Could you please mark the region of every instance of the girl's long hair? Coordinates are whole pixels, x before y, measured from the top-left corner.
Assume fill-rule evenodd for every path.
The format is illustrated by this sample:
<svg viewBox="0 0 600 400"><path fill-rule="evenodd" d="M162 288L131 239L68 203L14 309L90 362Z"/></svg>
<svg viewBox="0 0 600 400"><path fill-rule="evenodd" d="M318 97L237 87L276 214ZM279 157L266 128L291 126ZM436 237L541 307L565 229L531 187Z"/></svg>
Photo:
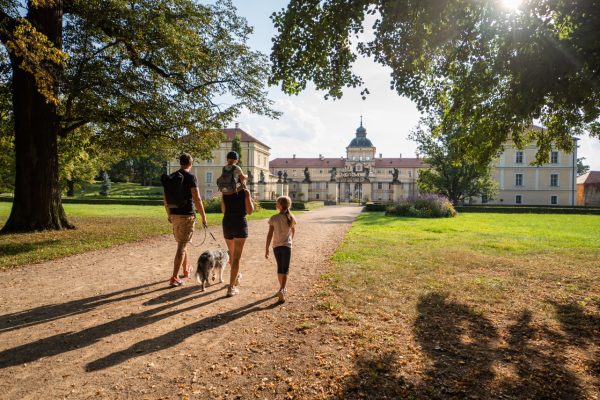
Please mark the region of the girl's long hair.
<svg viewBox="0 0 600 400"><path fill-rule="evenodd" d="M291 226L294 220L294 216L291 214L290 210L292 202L290 197L286 196L279 196L276 201L279 205L281 210L280 212L286 216L288 224L288 226Z"/></svg>

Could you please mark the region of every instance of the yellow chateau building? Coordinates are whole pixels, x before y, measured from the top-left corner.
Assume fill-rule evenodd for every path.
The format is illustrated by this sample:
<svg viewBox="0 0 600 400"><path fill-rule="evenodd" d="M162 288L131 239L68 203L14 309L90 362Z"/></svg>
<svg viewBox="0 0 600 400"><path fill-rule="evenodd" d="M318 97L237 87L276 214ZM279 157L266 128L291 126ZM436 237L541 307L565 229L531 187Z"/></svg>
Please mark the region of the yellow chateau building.
<svg viewBox="0 0 600 400"><path fill-rule="evenodd" d="M289 158L277 158L269 161L270 147L239 127L224 129L226 140L214 152L211 160L195 160L192 171L198 178L201 194L205 198L209 199L218 194L216 179L220 176L222 167L226 162L226 154L231 150L233 137L239 136L241 140L243 169L249 177L249 189L257 200L271 200L282 194L297 200L320 200L333 203L356 200L380 202L392 202L417 196L419 192L416 182L420 170L428 167L421 158L393 157L383 157L369 139L361 118L360 124L346 149L346 156L337 158L318 157L314 158L301 158L294 155ZM516 205L576 205L576 139L574 138L574 153L552 150L549 165L530 166L538 149L533 144L521 150L515 148L510 144L506 144L502 153L494 163L492 175L498 184L498 191L493 199L472 199L473 203ZM168 163L169 173L179 169L178 161L173 160ZM533 125L531 129L543 129Z"/></svg>

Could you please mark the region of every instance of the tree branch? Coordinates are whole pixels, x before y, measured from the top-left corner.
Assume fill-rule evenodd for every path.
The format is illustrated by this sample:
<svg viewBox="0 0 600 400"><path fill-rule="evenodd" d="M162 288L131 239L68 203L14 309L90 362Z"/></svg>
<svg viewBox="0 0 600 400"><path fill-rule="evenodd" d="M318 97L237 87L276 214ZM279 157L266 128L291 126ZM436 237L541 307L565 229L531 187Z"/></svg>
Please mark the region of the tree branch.
<svg viewBox="0 0 600 400"><path fill-rule="evenodd" d="M85 125L90 121L86 120L80 120L66 127L60 129L60 136L64 137L69 133L75 130L80 127L84 126Z"/></svg>
<svg viewBox="0 0 600 400"><path fill-rule="evenodd" d="M4 9L0 9L0 41L5 45L12 37L11 33L16 29L17 22L15 18L6 13Z"/></svg>

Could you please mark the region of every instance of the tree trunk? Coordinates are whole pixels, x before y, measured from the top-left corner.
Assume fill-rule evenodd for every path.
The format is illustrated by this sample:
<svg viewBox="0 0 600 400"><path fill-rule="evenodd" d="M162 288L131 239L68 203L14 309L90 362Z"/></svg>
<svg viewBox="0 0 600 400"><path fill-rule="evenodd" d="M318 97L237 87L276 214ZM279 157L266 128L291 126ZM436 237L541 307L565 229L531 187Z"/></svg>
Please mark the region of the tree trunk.
<svg viewBox="0 0 600 400"><path fill-rule="evenodd" d="M73 197L75 192L74 184L75 186L75 184L74 180L67 180L67 196L69 197Z"/></svg>
<svg viewBox="0 0 600 400"><path fill-rule="evenodd" d="M38 92L35 80L31 74L20 69L21 60L13 57L11 61L13 73L12 87L14 116L16 173L14 198L10 215L1 233L64 229L73 227L68 221L62 206L58 174L58 162L57 139L60 129L57 106L48 102L45 97ZM36 8L29 2L28 20L51 40L58 49L62 48L62 1L55 0L51 6ZM58 94L58 85L53 88Z"/></svg>

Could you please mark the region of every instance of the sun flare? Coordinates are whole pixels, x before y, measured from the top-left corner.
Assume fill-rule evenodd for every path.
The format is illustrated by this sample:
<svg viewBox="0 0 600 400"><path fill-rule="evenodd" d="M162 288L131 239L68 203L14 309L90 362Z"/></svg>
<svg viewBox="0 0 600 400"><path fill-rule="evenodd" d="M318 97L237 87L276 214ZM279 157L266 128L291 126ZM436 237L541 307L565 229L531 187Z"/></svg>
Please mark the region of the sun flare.
<svg viewBox="0 0 600 400"><path fill-rule="evenodd" d="M522 3L522 0L501 0L501 2L503 6L504 7L511 10L518 10Z"/></svg>

